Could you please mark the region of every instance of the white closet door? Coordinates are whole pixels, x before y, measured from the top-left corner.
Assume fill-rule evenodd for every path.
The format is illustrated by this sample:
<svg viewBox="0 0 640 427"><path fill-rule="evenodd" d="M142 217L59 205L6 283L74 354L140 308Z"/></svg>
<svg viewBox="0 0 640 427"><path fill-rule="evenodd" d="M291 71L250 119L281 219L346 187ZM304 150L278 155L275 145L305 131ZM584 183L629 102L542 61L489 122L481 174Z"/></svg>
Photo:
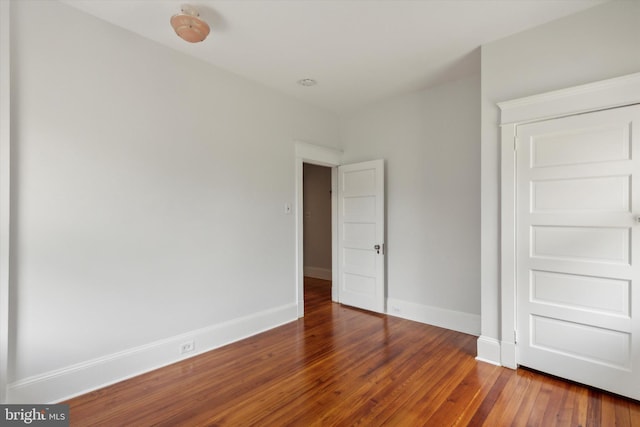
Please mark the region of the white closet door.
<svg viewBox="0 0 640 427"><path fill-rule="evenodd" d="M640 209L640 106L632 106L518 126L517 133L517 356L519 364L636 399L640 399L640 242L638 237Z"/></svg>

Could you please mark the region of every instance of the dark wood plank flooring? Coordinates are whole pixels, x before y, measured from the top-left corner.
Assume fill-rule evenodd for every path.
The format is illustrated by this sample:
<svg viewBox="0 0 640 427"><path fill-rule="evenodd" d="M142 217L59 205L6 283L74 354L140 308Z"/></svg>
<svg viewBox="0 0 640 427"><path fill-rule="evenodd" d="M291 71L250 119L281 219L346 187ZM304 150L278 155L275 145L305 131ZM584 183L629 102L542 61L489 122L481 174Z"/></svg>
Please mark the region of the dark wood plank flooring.
<svg viewBox="0 0 640 427"><path fill-rule="evenodd" d="M305 282L305 317L278 328L68 401L72 426L379 426L625 426L640 426L640 403L524 369L515 371L475 361L476 337L418 323L350 308L330 302L330 282L309 278Z"/></svg>

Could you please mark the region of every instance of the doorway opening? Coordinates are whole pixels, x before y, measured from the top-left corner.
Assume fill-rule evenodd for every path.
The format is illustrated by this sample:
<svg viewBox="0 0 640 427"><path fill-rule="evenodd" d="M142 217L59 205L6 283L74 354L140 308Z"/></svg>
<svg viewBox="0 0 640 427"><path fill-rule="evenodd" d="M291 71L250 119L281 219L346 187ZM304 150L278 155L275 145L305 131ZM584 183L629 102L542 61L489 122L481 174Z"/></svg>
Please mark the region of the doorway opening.
<svg viewBox="0 0 640 427"><path fill-rule="evenodd" d="M338 167L341 163L342 151L299 141L295 144L295 177L296 199L295 203L296 229L296 277L295 282L298 317L304 317L304 278L305 272L304 251L304 208L303 204L304 194L303 189L304 185L303 180L304 165L308 164L326 167L330 170L331 178L330 198L331 202L331 270L331 300L339 302L338 287L338 250L337 246L338 234L337 219L338 215L337 198L337 189Z"/></svg>
<svg viewBox="0 0 640 427"><path fill-rule="evenodd" d="M332 172L330 167L307 163L303 163L303 241L304 299L306 304L309 297L308 290L313 287L313 295L325 295L330 302L331 298L332 278L332 228Z"/></svg>

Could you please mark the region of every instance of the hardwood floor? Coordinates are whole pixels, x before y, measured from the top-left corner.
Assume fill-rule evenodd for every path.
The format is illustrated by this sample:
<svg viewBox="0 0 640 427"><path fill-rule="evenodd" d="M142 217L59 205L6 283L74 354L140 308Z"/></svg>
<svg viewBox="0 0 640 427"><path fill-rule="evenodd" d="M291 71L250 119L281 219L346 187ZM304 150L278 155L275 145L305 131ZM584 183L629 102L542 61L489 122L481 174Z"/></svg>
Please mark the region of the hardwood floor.
<svg viewBox="0 0 640 427"><path fill-rule="evenodd" d="M476 337L401 319L353 309L330 302L330 282L314 279L305 279L305 317L270 331L68 401L72 426L364 426L481 426L640 426L640 403L524 369L515 371L475 361Z"/></svg>

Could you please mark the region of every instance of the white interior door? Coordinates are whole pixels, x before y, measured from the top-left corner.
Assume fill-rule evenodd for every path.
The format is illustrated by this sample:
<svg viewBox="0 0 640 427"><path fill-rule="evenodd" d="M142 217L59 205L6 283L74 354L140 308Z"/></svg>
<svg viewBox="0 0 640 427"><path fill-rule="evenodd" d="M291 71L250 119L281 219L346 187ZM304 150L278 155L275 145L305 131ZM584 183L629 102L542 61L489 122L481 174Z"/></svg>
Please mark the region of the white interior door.
<svg viewBox="0 0 640 427"><path fill-rule="evenodd" d="M384 251L384 230L385 223L384 212L384 160L376 160L368 162L339 166L338 171L338 235L339 301L344 304L377 312L385 312Z"/></svg>
<svg viewBox="0 0 640 427"><path fill-rule="evenodd" d="M517 358L519 364L636 399L640 399L640 284L639 280L640 246L638 234L640 207L640 105L521 125L517 129Z"/></svg>

